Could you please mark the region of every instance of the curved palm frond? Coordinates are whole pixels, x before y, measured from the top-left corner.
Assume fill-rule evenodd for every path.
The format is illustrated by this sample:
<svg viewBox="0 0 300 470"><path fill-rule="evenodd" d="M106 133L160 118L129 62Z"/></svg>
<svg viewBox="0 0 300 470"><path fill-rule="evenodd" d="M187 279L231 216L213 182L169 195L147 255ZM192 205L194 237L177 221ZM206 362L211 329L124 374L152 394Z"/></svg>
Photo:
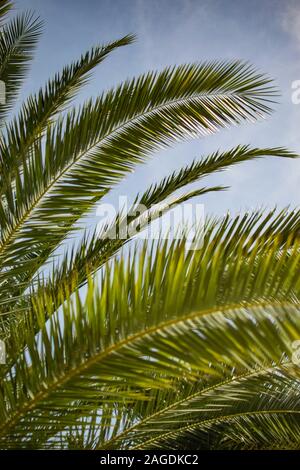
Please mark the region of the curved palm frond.
<svg viewBox="0 0 300 470"><path fill-rule="evenodd" d="M3 23L6 19L7 13L11 10L13 6L11 1L9 0L1 0L0 7L0 25L2 26Z"/></svg>
<svg viewBox="0 0 300 470"><path fill-rule="evenodd" d="M100 63L115 49L132 43L134 39L134 35L127 35L120 39L102 46L95 47L81 56L81 58L69 66L65 67L60 74L56 74L36 96L30 96L23 105L18 115L6 127L0 149L1 153L1 180L0 195L4 194L15 179L18 168L30 155L29 151L35 142L42 138L46 129L54 119L57 114L65 109L78 90L86 83L93 68Z"/></svg>
<svg viewBox="0 0 300 470"><path fill-rule="evenodd" d="M145 245L137 270L135 255L127 264L121 259L106 267L99 290L90 282L85 306L78 295L64 304L61 318L52 315L46 328L45 304L35 305L35 314L38 319L41 333L37 336L27 323L27 347L13 367L14 373L6 374L3 389L5 406L1 410L3 422L1 434L16 445L25 446L24 433L32 443L42 433L44 421L48 415L46 432L61 432L97 410L99 420L102 412L113 420L115 405L131 401L150 399L144 391L172 387L174 380L185 380L192 383L202 378L226 377L252 371L259 367L270 368L275 364L279 367L291 366L292 342L297 338L300 318L297 298L300 285L297 273L300 261L298 245L286 241L278 253L278 244L271 235L274 244L266 243L259 250L254 245L247 256L240 256L245 244L243 238L230 256L226 249L226 243L216 251L209 252L209 241L197 252L185 252L182 242L163 245L149 254ZM79 389L83 399L77 402ZM295 375L298 369L292 366Z"/></svg>
<svg viewBox="0 0 300 470"><path fill-rule="evenodd" d="M52 291L53 299L53 312L59 306L56 299L62 299L60 294L62 285L64 291L69 295L86 281L88 275L96 271L114 254L126 243L132 238L130 226L140 226L140 231L148 225L149 221L153 221L177 205L193 197L202 195L208 192L222 190L224 187L205 187L176 196L178 190L217 171L221 171L232 165L268 155L287 157L295 157L293 153L280 148L268 149L257 149L246 146L239 146L225 152L217 152L197 161L163 179L160 183L150 186L141 196L137 196L133 205L126 214L117 214L115 220L101 233L83 240L76 252L68 252L65 260L60 260L60 268L55 270L55 276L46 289ZM15 280L13 276L13 283L2 284L2 315L11 316L20 310L24 311L24 297L21 297L22 305L16 306L20 294L29 287L30 281L23 277L22 282L18 282L18 292L15 286ZM31 261L33 265L32 274L36 272L37 268L43 265L49 254L47 250L38 257L38 267L35 259L29 258L27 265L27 270ZM1 277L10 279L13 273L9 270ZM121 237L121 231L125 232ZM155 207L151 211L151 206Z"/></svg>
<svg viewBox="0 0 300 470"><path fill-rule="evenodd" d="M25 225L29 218L33 233L26 234L25 238L43 243L44 224L47 226L47 241L57 235L61 239L74 223L80 217L117 182L142 161L149 152L176 139L213 131L222 126L258 116L269 111L265 101L274 91L267 86L268 80L253 71L250 67L240 63L213 63L193 66L184 66L166 70L158 74L147 74L106 93L94 103L88 103L78 112L69 113L66 119L47 131L45 145L36 143L32 156L19 171L16 177L16 190L10 186L5 193L0 210L2 233L0 251L1 259L24 226L21 238L27 233ZM20 245L15 242L16 250L19 254ZM30 252L35 250L30 242ZM26 251L25 241L21 250ZM16 257L11 257L11 263L15 262Z"/></svg>
<svg viewBox="0 0 300 470"><path fill-rule="evenodd" d="M38 40L40 36L42 27L42 23L39 19L34 17L32 13L25 13L14 18L4 25L0 32L0 80L5 83L5 103L1 103L0 108L0 120L7 116L8 111L11 109L12 104L16 101L20 88L28 70L28 65L30 62ZM4 6L6 11L7 1Z"/></svg>
<svg viewBox="0 0 300 470"><path fill-rule="evenodd" d="M3 240L0 246L0 261L4 269L0 275L2 282L2 297L12 292L12 288L20 271L23 275L22 281L19 285L23 291L30 283L32 277L49 256L57 245L68 233L73 222L79 218L98 198L94 197L90 202L86 193L80 191L79 196L82 201L81 205L72 205L73 198L60 192L58 197L63 206L59 211L53 195L47 195L48 203L42 204L32 216L28 211L12 222L12 226L7 232L3 231ZM160 184L152 186L139 198L135 201L149 209L152 204L169 203L165 199L181 188L213 173L227 168L235 164L265 156L295 157L295 154L282 148L258 149L247 146L239 146L226 152L217 152L194 162L190 165L162 180ZM72 279L72 270L78 270L76 259L80 262L81 266L91 266L94 252L98 258L93 268L94 271L104 263L111 254L120 248L127 240L118 239L112 242L108 239L93 237L89 243L89 252L84 257L85 245L85 240L74 256L75 262L74 268L70 267L64 278ZM205 188L188 193L180 198L171 201L167 209L186 200L191 197L197 196L209 191L223 189L221 187ZM15 207L18 212L24 197L24 187L20 186L15 203ZM32 179L28 185L32 192L33 180L33 175L38 174L35 167L32 172ZM99 199L109 188L109 184L99 192ZM70 224L66 223L67 218L66 213L67 208L70 212ZM35 256L32 240L38 240ZM99 256L99 250L103 252L105 248L106 254L104 259ZM50 242L49 242L52 224L53 230ZM101 178L100 170L96 176ZM166 210L160 209L158 215ZM64 207L67 200L69 207ZM63 270L65 271L65 265L62 261ZM135 213L134 206L130 212ZM8 215L11 217L11 210Z"/></svg>
<svg viewBox="0 0 300 470"><path fill-rule="evenodd" d="M169 67L160 72L150 72L124 82L77 108L66 109L94 68L114 50L132 42L135 37L128 35L116 41L92 49L57 75L21 106L19 113L0 128L0 337L6 341L6 364L0 364L0 448L19 448L148 449L299 448L300 402L300 368L294 341L299 340L300 322L300 240L300 210L263 211L206 219L202 233L196 232L197 250L188 250L186 238L132 244L132 249L120 251L136 234L130 230L120 237L120 230L138 227L142 230L169 210L193 197L226 188L209 185L191 189L188 185L233 165L265 156L296 157L294 153L282 148L259 148L240 146L210 154L175 172L137 195L128 212L122 210L98 232L87 233L76 247L63 243L76 229L81 218L116 185L154 152L179 140L211 134L220 129L267 116L277 93L270 80L244 62L207 62ZM41 30L41 23L29 13L5 22L11 3L4 0L0 4L0 79L6 83L7 102L0 109L0 118L6 117L19 90ZM55 256L62 247L67 249L57 260Z"/></svg>

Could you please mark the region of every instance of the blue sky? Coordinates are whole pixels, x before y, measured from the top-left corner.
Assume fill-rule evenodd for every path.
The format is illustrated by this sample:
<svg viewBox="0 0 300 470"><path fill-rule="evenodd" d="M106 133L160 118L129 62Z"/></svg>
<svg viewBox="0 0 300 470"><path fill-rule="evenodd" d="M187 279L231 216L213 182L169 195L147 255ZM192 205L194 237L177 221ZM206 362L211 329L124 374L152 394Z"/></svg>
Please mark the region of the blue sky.
<svg viewBox="0 0 300 470"><path fill-rule="evenodd" d="M94 44L110 41L130 32L137 33L138 40L135 44L119 50L96 69L92 80L79 97L78 101L91 96L96 96L103 90L121 81L150 69L159 69L167 65L211 59L238 59L248 60L260 70L273 77L282 94L275 112L268 120L254 124L248 124L219 132L213 136L178 145L171 149L154 154L147 164L128 177L118 189L118 193L131 195L197 157L218 149L226 149L238 144L251 144L257 146L286 146L300 153L300 105L293 104L291 98L293 80L300 80L300 0L113 0L17 0L16 5L17 10L32 9L45 20L45 30L35 57L31 73L26 82L23 92L23 97L36 90L49 77ZM222 214L228 210L233 212L264 206L274 206L299 205L300 161L274 159L270 158L241 165L208 179L207 183L228 185L232 188L224 193L209 194L202 199L206 213Z"/></svg>

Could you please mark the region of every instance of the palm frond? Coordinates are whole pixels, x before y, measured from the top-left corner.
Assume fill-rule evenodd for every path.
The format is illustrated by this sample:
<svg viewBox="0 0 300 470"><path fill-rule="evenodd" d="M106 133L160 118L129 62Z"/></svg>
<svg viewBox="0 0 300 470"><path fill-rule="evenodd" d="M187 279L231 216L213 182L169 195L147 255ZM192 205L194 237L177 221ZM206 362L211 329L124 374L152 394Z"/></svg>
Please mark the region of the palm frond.
<svg viewBox="0 0 300 470"><path fill-rule="evenodd" d="M7 14L12 8L12 2L9 0L1 0L0 5L0 25L1 27L6 19Z"/></svg>
<svg viewBox="0 0 300 470"><path fill-rule="evenodd" d="M141 406L138 402L134 412L125 416L122 430L107 442L106 448L115 448L119 445L125 448L133 443L136 448L164 448L185 449L189 448L200 449L219 448L227 443L231 448L241 446L249 447L249 435L254 446L255 439L253 429L259 425L259 419L265 416L274 416L280 419L284 419L294 412L296 419L299 412L299 374L296 375L293 366L286 363L279 366L275 363L268 368L264 366L255 368L247 372L235 371L223 380L202 377L200 381L194 384L179 383L176 388L176 392L172 390L155 392L154 398ZM261 435L265 437L267 442L277 441L266 434L263 425ZM261 447L261 441L255 444ZM249 420L246 426L244 420Z"/></svg>
<svg viewBox="0 0 300 470"><path fill-rule="evenodd" d="M202 376L215 378L231 377L234 371L245 373L260 367L270 368L274 363L280 368L282 364L291 366L292 343L298 336L300 318L297 298L300 286L297 273L300 261L298 245L286 241L278 252L279 243L265 243L259 250L254 245L247 256L241 256L245 240L238 241L230 257L225 245L210 253L208 241L198 252L185 252L183 242L164 243L157 251L143 248L139 259L140 267L136 268L136 253L126 262L121 258L106 268L98 291L90 281L85 306L77 294L74 300L70 299L63 306L62 317L52 315L46 326L45 302L35 305L35 314L38 319L41 333L37 337L29 322L26 326L27 346L4 381L3 389L4 399L1 411L3 448L12 441L14 446L26 447L26 440L33 442L44 432L58 433L78 424L81 418L87 419L97 411L98 421L102 418L110 423L104 432L108 440L117 401L120 407L131 401L151 399L146 390L173 388L174 380L199 381ZM83 400L77 401L79 389Z"/></svg>
<svg viewBox="0 0 300 470"><path fill-rule="evenodd" d="M61 260L58 268L54 267L52 277L41 288L42 292L46 291L52 302L52 312L56 311L63 301L86 282L88 276L93 274L102 267L131 239L130 230L124 233L124 238L118 237L118 231L126 221L126 228L132 223L139 225L141 231L148 225L150 218L148 212L136 212L134 204L127 214L118 214L113 222L100 233L96 233L90 238L84 238L76 251L70 252ZM244 214L240 214L233 218L228 214L224 218L207 220L205 232L205 243L207 247L208 256L221 246L229 254L234 252L237 248L236 240L243 241L243 251L242 256L248 255L253 246L261 249L267 245L271 245L281 240L279 248L287 242L297 242L300 225L300 210L291 211L287 209L280 211L273 210L269 212L259 211ZM169 187L164 179L160 185L151 186L137 201L137 205L149 203L159 206L155 212L151 211L151 222L162 215L176 204L181 203L181 197L173 199L165 205L165 197L170 195ZM116 234L116 237L109 237L110 233ZM174 191L173 179L170 184ZM219 190L222 188L207 188L214 190ZM179 187L182 181L178 179ZM165 191L160 191L163 186ZM20 312L18 306L16 312ZM8 314L12 313L9 308ZM187 197L191 197L190 192Z"/></svg>
<svg viewBox="0 0 300 470"><path fill-rule="evenodd" d="M280 147L266 149L238 146L224 152L217 151L178 170L138 194L129 209L121 210L99 230L87 232L77 245L63 244L80 225L80 219L117 184L153 153L178 141L213 133L220 129L268 116L277 93L269 78L257 72L248 63L214 61L170 67L160 72L150 72L126 81L78 107L67 109L75 95L88 80L93 69L114 50L134 41L132 34L116 41L93 48L48 81L45 86L25 101L17 115L0 127L0 339L5 340L6 363L0 365L0 449L37 449L223 449L300 448L300 356L298 351L300 324L300 210L258 211L219 218L208 217L193 235L192 245L186 226L179 239L163 237L150 243L133 240L136 234L171 209L197 196L226 188L222 186L188 186L233 165L265 156L296 157L295 153ZM0 120L8 115L20 89L41 31L41 22L29 12L8 22L6 16L12 5L9 0L0 2L0 81L6 85L6 102L0 104Z"/></svg>
<svg viewBox="0 0 300 470"><path fill-rule="evenodd" d="M87 81L93 68L102 62L111 52L120 47L130 44L134 39L134 35L128 35L102 46L96 46L82 55L80 59L63 69L61 73L57 73L36 96L30 96L23 105L18 115L11 122L7 124L1 146L1 186L0 193L2 196L14 181L18 168L30 155L29 151L32 146L37 140L42 138L45 130L50 124L58 113L64 110L78 91Z"/></svg>
<svg viewBox="0 0 300 470"><path fill-rule="evenodd" d="M101 233L101 237L93 236L89 241L89 246L84 239L76 254L66 256L73 261L67 267L65 262L61 260L61 272L56 275L55 285L72 284L75 289L73 272L81 272L78 280L81 285L86 278L87 272L95 271L100 267L131 238L130 235L120 237L117 230L121 231L122 225L126 222L126 232L130 234L130 224L139 225L144 228L149 220L153 220L175 206L191 198L208 192L224 189L220 186L211 188L201 188L178 197L174 193L189 184L197 181L216 171L221 171L232 165L264 156L296 157L293 153L282 148L266 149L258 149L247 146L239 146L227 151L214 153L197 161L163 179L160 183L152 186L145 191L143 195L137 196L136 200L128 214L118 214L109 231L115 233L115 240ZM16 282L16 276L20 275L20 270L28 274L18 279L19 292L26 290L30 284L31 278L40 266L44 263L55 246L55 240L61 240L67 233L66 227L62 226L62 232L58 230L62 217L66 220L65 208L49 210L48 204L37 215L28 213L24 214L28 221L22 216L14 222L17 231L11 228L0 247L0 259L5 271L1 273L2 285L2 297L6 297L11 304L16 294L6 296L13 293L13 286ZM23 188L20 188L16 202L16 209L19 209L24 196ZM27 242L39 238L39 245L34 256L32 243ZM136 214L136 207L140 207L145 206L144 214ZM52 223L54 231L50 243L48 242ZM80 213L75 213L78 208L73 207L73 217L78 217ZM155 208L156 216L150 209L152 205L159 205ZM83 203L86 204L86 198L82 195ZM63 203L63 195L59 198ZM42 230L46 232L42 238ZM173 194L173 199L167 199ZM57 291L56 286L53 291ZM20 219L23 226L19 223Z"/></svg>
<svg viewBox="0 0 300 470"><path fill-rule="evenodd" d="M0 105L0 121L6 116L12 105L16 101L20 88L28 70L28 67L30 62L42 29L42 22L30 13L25 13L11 20L2 27L0 34L0 78L5 84L5 103Z"/></svg>

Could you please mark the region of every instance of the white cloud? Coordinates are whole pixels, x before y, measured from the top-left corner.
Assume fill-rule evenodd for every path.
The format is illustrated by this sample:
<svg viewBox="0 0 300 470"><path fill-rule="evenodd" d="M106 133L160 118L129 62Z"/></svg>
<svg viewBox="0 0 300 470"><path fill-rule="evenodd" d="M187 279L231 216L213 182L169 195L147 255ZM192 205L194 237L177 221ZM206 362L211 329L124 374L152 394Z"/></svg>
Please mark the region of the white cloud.
<svg viewBox="0 0 300 470"><path fill-rule="evenodd" d="M300 48L300 2L296 0L288 4L284 13L283 12L282 24L283 30L289 33L295 41L298 48Z"/></svg>

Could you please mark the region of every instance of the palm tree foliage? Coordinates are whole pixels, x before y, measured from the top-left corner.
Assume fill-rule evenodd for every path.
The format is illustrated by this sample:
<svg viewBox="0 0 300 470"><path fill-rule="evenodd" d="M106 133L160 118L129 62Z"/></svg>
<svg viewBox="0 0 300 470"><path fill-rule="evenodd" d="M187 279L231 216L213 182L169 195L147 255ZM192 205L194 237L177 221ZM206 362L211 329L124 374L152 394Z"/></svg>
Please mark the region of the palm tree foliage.
<svg viewBox="0 0 300 470"><path fill-rule="evenodd" d="M41 22L31 13L7 20L11 2L2 0L0 4L1 29L0 44L0 78L6 85L6 104L1 106L0 165L0 333L6 344L6 363L0 366L0 448L183 449L299 447L300 375L298 366L293 363L293 342L299 338L300 320L299 242L300 212L288 210L250 213L206 219L200 249L186 250L186 239L143 243L132 242L131 237L111 239L107 234L125 219L122 212L102 232L86 234L75 248L67 240L88 211L153 152L180 140L210 134L224 127L258 119L269 114L271 101L277 93L268 79L243 62L207 62L170 67L160 72L150 72L122 83L79 106L69 107L94 68L116 49L134 42L134 36L129 35L103 46L96 46L52 78L34 95L27 98L16 115L10 113L26 73L41 29ZM190 190L189 185L238 163L266 156L296 157L284 148L258 148L242 145L226 151L219 151L194 161L138 194L128 215L128 223L146 228L150 214L157 218L171 207L208 192L223 190L222 186L204 186ZM45 270L61 246L66 251L50 269ZM144 212L137 214L134 210L139 203L145 206ZM150 212L153 204L159 204L159 210ZM129 252L122 248L131 241Z"/></svg>

